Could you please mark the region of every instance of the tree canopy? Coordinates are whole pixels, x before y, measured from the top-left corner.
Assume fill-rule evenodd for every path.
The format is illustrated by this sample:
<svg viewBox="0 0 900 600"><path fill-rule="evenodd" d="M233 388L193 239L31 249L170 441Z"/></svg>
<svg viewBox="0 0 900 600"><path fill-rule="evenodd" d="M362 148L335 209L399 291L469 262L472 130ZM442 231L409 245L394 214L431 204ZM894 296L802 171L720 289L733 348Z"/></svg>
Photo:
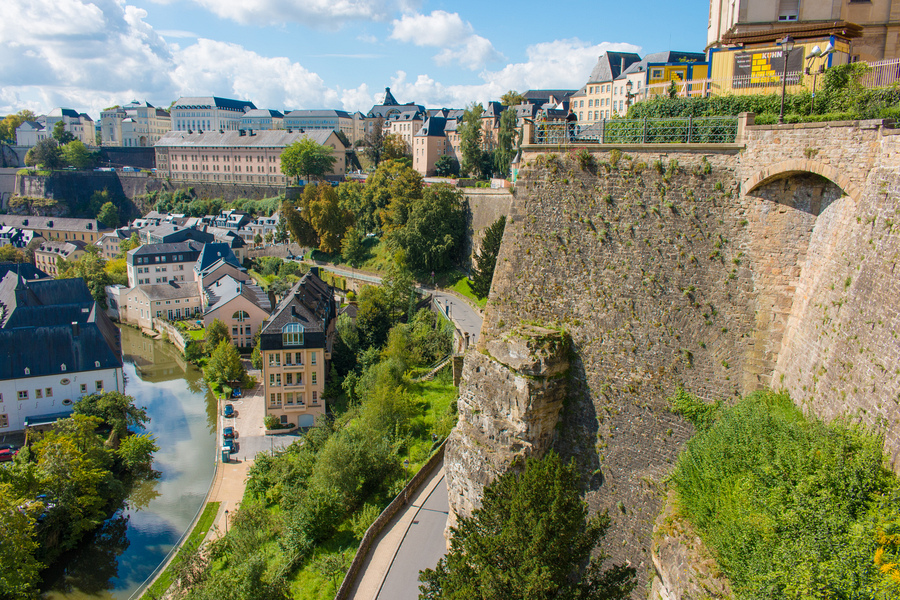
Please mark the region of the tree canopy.
<svg viewBox="0 0 900 600"><path fill-rule="evenodd" d="M207 379L219 385L233 383L242 381L246 377L246 372L237 349L233 346L229 340L223 339L212 353L208 362L204 370Z"/></svg>
<svg viewBox="0 0 900 600"><path fill-rule="evenodd" d="M144 407L139 408L134 405L134 398L117 391L111 391L85 396L74 405L74 413L89 416L98 417L112 429L106 445L115 448L119 446L119 441L127 436L129 432L129 428L140 429L150 420Z"/></svg>
<svg viewBox="0 0 900 600"><path fill-rule="evenodd" d="M88 245L85 254L73 261L67 260L57 260L58 279L75 278L82 278L90 291L92 296L99 306L105 310L107 306L107 301L105 287L116 283L106 269L106 260L101 256L98 248L93 245Z"/></svg>
<svg viewBox="0 0 900 600"><path fill-rule="evenodd" d="M205 334L204 349L206 353L211 355L218 347L223 340L230 342L231 340L228 327L224 322L216 318L205 328Z"/></svg>
<svg viewBox="0 0 900 600"><path fill-rule="evenodd" d="M341 251L341 241L346 231L353 223L353 215L341 206L337 191L329 184L312 185L308 184L304 190L303 198L304 206L303 215L315 231L319 241L318 249L326 253L336 253Z"/></svg>
<svg viewBox="0 0 900 600"><path fill-rule="evenodd" d="M611 521L605 513L588 519L588 509L578 492L580 479L574 461L566 464L551 450L543 459L527 458L522 473L508 471L485 488L482 506L452 529L451 548L435 568L420 572L420 599L542 600L568 599L625 600L635 586L635 569L616 565L605 571L599 568L605 556L591 558L591 552L602 539Z"/></svg>
<svg viewBox="0 0 900 600"><path fill-rule="evenodd" d="M58 121L54 126L52 132L52 137L57 141L60 146L64 146L76 140L75 136L70 132L66 130L64 121Z"/></svg>
<svg viewBox="0 0 900 600"><path fill-rule="evenodd" d="M458 256L465 233L466 223L462 200L463 196L461 191L446 184L437 184L427 188L422 198L412 200L406 209L406 219L400 223L399 215L388 239L404 250L410 268L418 272L442 271L450 267L454 258Z"/></svg>
<svg viewBox="0 0 900 600"><path fill-rule="evenodd" d="M63 163L61 150L56 140L52 138L46 138L38 142L34 147L29 150L29 154L32 154L31 165L40 165L47 169L56 169L61 167ZM30 162L26 159L26 163Z"/></svg>
<svg viewBox="0 0 900 600"><path fill-rule="evenodd" d="M498 135L498 144L494 154L494 165L498 173L503 177L508 177L510 172L510 166L517 152L517 141L518 137L517 124L517 118L514 110L508 109L501 113Z"/></svg>
<svg viewBox="0 0 900 600"><path fill-rule="evenodd" d="M377 169L381 161L384 150L385 135L384 130L384 119L381 117L377 117L372 124L368 127L364 137L365 150L364 151L365 156L370 159Z"/></svg>
<svg viewBox="0 0 900 600"><path fill-rule="evenodd" d="M480 171L480 165L484 151L482 145L483 133L481 119L484 110L481 104L475 102L464 110L461 123L458 128L462 157L461 172L470 175L478 175Z"/></svg>
<svg viewBox="0 0 900 600"><path fill-rule="evenodd" d="M120 223L118 208L110 200L102 205L97 215L97 220L101 222L105 226L109 228L117 228Z"/></svg>
<svg viewBox="0 0 900 600"><path fill-rule="evenodd" d="M32 121L36 119L36 115L31 110L22 110L17 113L7 115L0 123L0 140L15 143L16 139L16 129L26 121Z"/></svg>
<svg viewBox="0 0 900 600"><path fill-rule="evenodd" d="M502 216L485 230L480 249L475 259L476 263L472 279L472 291L480 298L487 297L490 289L506 222L506 216Z"/></svg>
<svg viewBox="0 0 900 600"><path fill-rule="evenodd" d="M385 137L383 144L383 149L382 160L391 160L405 158L412 158L411 150L401 136L397 134L390 134Z"/></svg>
<svg viewBox="0 0 900 600"><path fill-rule="evenodd" d="M62 158L67 164L79 169L85 169L91 167L94 162L94 156L92 152L88 150L84 143L79 140L72 140L61 147Z"/></svg>
<svg viewBox="0 0 900 600"><path fill-rule="evenodd" d="M281 154L281 169L284 174L290 177L296 177L303 175L306 180L313 178L321 178L332 171L337 160L334 154L334 149L328 146L320 144L308 137L288 145Z"/></svg>
<svg viewBox="0 0 900 600"><path fill-rule="evenodd" d="M502 105L507 106L516 106L524 103L526 99L524 95L514 90L510 90L502 95L500 99Z"/></svg>

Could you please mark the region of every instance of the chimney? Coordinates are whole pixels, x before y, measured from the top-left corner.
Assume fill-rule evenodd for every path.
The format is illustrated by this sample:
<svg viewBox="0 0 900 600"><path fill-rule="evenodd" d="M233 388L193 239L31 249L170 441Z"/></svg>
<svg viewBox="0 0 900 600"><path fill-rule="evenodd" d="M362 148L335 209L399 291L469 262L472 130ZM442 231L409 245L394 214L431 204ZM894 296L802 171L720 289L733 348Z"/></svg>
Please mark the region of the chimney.
<svg viewBox="0 0 900 600"><path fill-rule="evenodd" d="M80 333L80 328L78 322L72 322L71 325L72 325L73 337L78 337Z"/></svg>
<svg viewBox="0 0 900 600"><path fill-rule="evenodd" d="M621 57L620 62L620 75L624 72L625 68L625 61L624 57Z"/></svg>
<svg viewBox="0 0 900 600"><path fill-rule="evenodd" d="M317 277L319 277L319 270L318 266L314 266L310 267L309 272Z"/></svg>
<svg viewBox="0 0 900 600"><path fill-rule="evenodd" d="M297 310L295 305L291 305L291 316L297 318L299 317Z"/></svg>

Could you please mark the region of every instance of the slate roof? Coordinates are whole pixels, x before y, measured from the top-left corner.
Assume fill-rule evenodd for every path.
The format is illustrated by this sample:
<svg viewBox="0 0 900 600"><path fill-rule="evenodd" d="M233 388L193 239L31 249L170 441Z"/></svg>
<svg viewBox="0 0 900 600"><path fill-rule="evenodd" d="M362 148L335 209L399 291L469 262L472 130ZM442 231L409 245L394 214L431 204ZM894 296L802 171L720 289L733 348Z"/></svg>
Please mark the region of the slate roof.
<svg viewBox="0 0 900 600"><path fill-rule="evenodd" d="M249 118L259 118L264 117L281 118L285 115L279 111L271 109L251 109L244 113L244 117Z"/></svg>
<svg viewBox="0 0 900 600"><path fill-rule="evenodd" d="M75 119L79 119L81 115L76 111L72 109L64 108L55 108L46 116L51 117L63 117L63 116Z"/></svg>
<svg viewBox="0 0 900 600"><path fill-rule="evenodd" d="M625 70L632 64L641 60L639 55L635 53L621 52L606 52L598 58L597 63L589 76L588 83L596 83L613 81L619 77L623 73L622 64L624 59Z"/></svg>
<svg viewBox="0 0 900 600"><path fill-rule="evenodd" d="M182 242L154 244L145 244L128 252L130 263L132 257L137 256L178 253L182 253L201 252L204 246L203 243L193 240L189 240Z"/></svg>
<svg viewBox="0 0 900 600"><path fill-rule="evenodd" d="M226 147L245 146L276 148L283 148L295 142L307 138L324 145L334 133L329 129L302 131L290 131L285 130L265 130L255 131L250 136L244 129L244 136L239 130L217 131L209 131L202 133L189 133L185 131L169 131L154 145L158 147ZM345 149L339 140L335 140L338 150Z"/></svg>
<svg viewBox="0 0 900 600"><path fill-rule="evenodd" d="M24 229L55 229L69 231L100 231L96 219L85 219L53 217L26 215L18 215L0 214L0 225L6 225L13 226Z"/></svg>
<svg viewBox="0 0 900 600"><path fill-rule="evenodd" d="M165 284L143 285L138 289L145 294L150 301L199 297L199 291L196 282L189 281L178 283L171 281Z"/></svg>
<svg viewBox="0 0 900 600"><path fill-rule="evenodd" d="M324 109L302 109L289 112L283 116L288 118L292 117L297 118L329 117L340 118L352 118L351 114L348 112L340 110Z"/></svg>
<svg viewBox="0 0 900 600"><path fill-rule="evenodd" d="M526 100L530 102L535 103L542 101L545 102L549 100L551 96L555 98L560 102L564 101L570 96L575 93L575 90L551 89L529 90L523 94Z"/></svg>
<svg viewBox="0 0 900 600"><path fill-rule="evenodd" d="M204 290L208 301L207 314L223 307L236 298L242 296L267 313L271 312L271 305L268 297L263 290L254 284L250 284L235 280L232 276L226 275Z"/></svg>
<svg viewBox="0 0 900 600"><path fill-rule="evenodd" d="M648 54L642 60L632 64L625 69L624 74L629 74L648 70L648 64L677 64L681 63L688 64L705 61L705 55L701 53L673 51L665 51Z"/></svg>
<svg viewBox="0 0 900 600"><path fill-rule="evenodd" d="M387 106L396 106L399 104L392 94L389 87L386 86L384 96L382 101L382 105Z"/></svg>
<svg viewBox="0 0 900 600"><path fill-rule="evenodd" d="M229 244L216 242L218 243L209 243L205 245L201 251L194 268L198 272L202 272L218 261L222 260L240 269L241 267L240 263L234 254Z"/></svg>
<svg viewBox="0 0 900 600"><path fill-rule="evenodd" d="M243 111L257 108L251 101L239 100L217 97L185 97L179 98L172 107L172 110L179 109L188 109L197 108L201 109L218 108L225 108Z"/></svg>
<svg viewBox="0 0 900 600"><path fill-rule="evenodd" d="M441 137L445 136L445 127L447 124L447 119L443 117L434 116L427 119L417 133L415 133L415 136L428 137L426 136L437 137Z"/></svg>
<svg viewBox="0 0 900 600"><path fill-rule="evenodd" d="M28 281L10 270L0 281L0 379L11 379L121 367L118 331L106 315L100 310L82 279L40 280Z"/></svg>
<svg viewBox="0 0 900 600"><path fill-rule="evenodd" d="M335 316L335 306L332 289L314 273L310 271L303 276L277 306L261 330L261 335L270 334L280 334L283 326L293 322L301 324L306 332L325 332L328 324Z"/></svg>
<svg viewBox="0 0 900 600"><path fill-rule="evenodd" d="M50 276L30 263L0 263L0 281L5 277L7 273L11 272L19 274L23 279L30 280L50 278L48 277Z"/></svg>

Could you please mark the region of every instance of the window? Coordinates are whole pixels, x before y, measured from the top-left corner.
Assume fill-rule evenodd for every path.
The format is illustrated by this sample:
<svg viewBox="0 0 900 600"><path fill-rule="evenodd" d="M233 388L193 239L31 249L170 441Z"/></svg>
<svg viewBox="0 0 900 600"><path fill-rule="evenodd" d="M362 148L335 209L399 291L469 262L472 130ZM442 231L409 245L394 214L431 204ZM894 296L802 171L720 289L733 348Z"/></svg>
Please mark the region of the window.
<svg viewBox="0 0 900 600"><path fill-rule="evenodd" d="M42 389L39 388L35 390L35 397L39 399L42 398Z"/></svg>
<svg viewBox="0 0 900 600"><path fill-rule="evenodd" d="M87 385L85 384L81 384L80 387L80 392L83 393L87 393Z"/></svg>
<svg viewBox="0 0 900 600"><path fill-rule="evenodd" d="M779 0L778 21L797 21L799 17L799 0Z"/></svg>
<svg viewBox="0 0 900 600"><path fill-rule="evenodd" d="M286 373L285 378L285 384L289 386L294 384L293 383L293 374L291 373Z"/></svg>
<svg viewBox="0 0 900 600"><path fill-rule="evenodd" d="M249 319L249 315L246 311L237 311L233 314L232 319L238 322L242 322Z"/></svg>
<svg viewBox="0 0 900 600"><path fill-rule="evenodd" d="M276 399L275 401L276 396L275 393L271 393L270 396L270 405L275 406L276 404Z"/></svg>
<svg viewBox="0 0 900 600"><path fill-rule="evenodd" d="M282 415L281 414L280 419L281 424L287 424L287 417L286 415Z"/></svg>
<svg viewBox="0 0 900 600"><path fill-rule="evenodd" d="M281 353L269 353L269 366L281 366Z"/></svg>
<svg viewBox="0 0 900 600"><path fill-rule="evenodd" d="M297 396L297 401L298 405L304 405L305 403L305 398L303 393L299 393Z"/></svg>
<svg viewBox="0 0 900 600"><path fill-rule="evenodd" d="M289 405L293 405L294 401L294 397L293 393L286 393L285 396L285 404Z"/></svg>
<svg viewBox="0 0 900 600"><path fill-rule="evenodd" d="M275 376L275 386L282 386L281 375L280 373L276 373Z"/></svg>
<svg viewBox="0 0 900 600"><path fill-rule="evenodd" d="M49 387L45 389L45 396L48 397L52 397L53 393L53 392L52 388ZM2 400L2 396L0 396L0 400Z"/></svg>
<svg viewBox="0 0 900 600"><path fill-rule="evenodd" d="M237 336L238 334L238 327L234 326L233 328L232 326L232 336Z"/></svg>
<svg viewBox="0 0 900 600"><path fill-rule="evenodd" d="M299 323L288 323L282 328L283 344L287 346L295 346L303 344L303 336L304 328Z"/></svg>
<svg viewBox="0 0 900 600"><path fill-rule="evenodd" d="M102 391L104 386L102 380L95 381L96 391Z"/></svg>
<svg viewBox="0 0 900 600"><path fill-rule="evenodd" d="M313 404L317 404L318 402L317 392L313 390L312 395L312 402Z"/></svg>
<svg viewBox="0 0 900 600"><path fill-rule="evenodd" d="M18 392L18 399L21 400L28 400L28 391L26 390L21 390L19 391Z"/></svg>
<svg viewBox="0 0 900 600"><path fill-rule="evenodd" d="M317 363L317 352L312 350L311 355L311 359L310 364L312 365L316 365Z"/></svg>
<svg viewBox="0 0 900 600"><path fill-rule="evenodd" d="M314 370L311 374L311 383L312 385L316 385L317 381L317 372L315 371Z"/></svg>
<svg viewBox="0 0 900 600"><path fill-rule="evenodd" d="M0 414L0 428L6 428L9 426L9 422L8 415L6 414Z"/></svg>

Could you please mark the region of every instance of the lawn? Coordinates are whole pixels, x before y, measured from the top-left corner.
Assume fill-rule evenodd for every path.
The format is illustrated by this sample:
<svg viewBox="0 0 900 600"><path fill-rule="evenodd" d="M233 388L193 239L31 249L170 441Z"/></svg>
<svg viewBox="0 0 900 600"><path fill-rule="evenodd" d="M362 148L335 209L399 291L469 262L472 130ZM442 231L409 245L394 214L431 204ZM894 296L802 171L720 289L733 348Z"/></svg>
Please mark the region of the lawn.
<svg viewBox="0 0 900 600"><path fill-rule="evenodd" d="M473 301L479 308L483 309L487 303L487 297L479 299L472 290L470 281L466 275L456 272L450 275L454 275L459 278L447 288L460 294Z"/></svg>
<svg viewBox="0 0 900 600"><path fill-rule="evenodd" d="M219 502L208 502L196 524L174 558L151 586L143 593L142 598L161 598L166 591L173 584L173 577L174 567L180 559L181 551L185 548L193 548L202 542L209 530L217 514L220 504Z"/></svg>

